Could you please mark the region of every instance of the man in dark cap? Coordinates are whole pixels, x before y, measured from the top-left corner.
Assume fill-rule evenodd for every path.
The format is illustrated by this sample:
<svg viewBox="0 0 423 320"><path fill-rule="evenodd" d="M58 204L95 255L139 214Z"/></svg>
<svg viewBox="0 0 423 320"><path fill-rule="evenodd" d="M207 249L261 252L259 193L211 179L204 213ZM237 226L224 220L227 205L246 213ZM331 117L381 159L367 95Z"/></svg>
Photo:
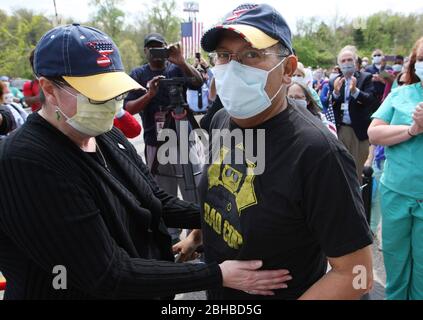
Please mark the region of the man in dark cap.
<svg viewBox="0 0 423 320"><path fill-rule="evenodd" d="M148 92L143 92L139 91L130 93L125 100L125 109L132 114L140 113L143 121L144 133L144 137L146 145L146 160L150 168L152 167L158 145L157 136L159 130L164 121L165 115L165 110L170 104L169 95L166 88L159 85L159 80L163 78L171 78L180 77L195 78L189 87L196 90L202 86L203 82L201 75L194 67L185 62L181 49L179 45L174 45L168 46L163 36L157 33L153 33L146 36L144 40L144 50L148 63L131 71L130 76L141 85L147 88ZM154 56L150 51L159 48L168 49L168 59L164 56L160 57Z"/></svg>
<svg viewBox="0 0 423 320"><path fill-rule="evenodd" d="M371 234L365 218L363 205L353 159L330 132L304 108L294 106L295 102L287 98L287 88L297 67L297 59L292 53L291 32L284 18L272 6L245 4L230 12L221 24L207 31L202 40L203 50L214 53L216 65L214 71L217 93L225 107L213 119L211 129L229 129L232 135L235 131L246 133L241 142L214 136L213 145L219 140L217 157L205 171L199 190L202 208L202 230L206 262L218 262L229 258L246 259L262 258L266 268L288 267L293 278L286 289L276 290L274 299L358 299L372 287ZM223 288L209 291L209 299L260 299L254 292ZM250 141L249 136L259 135L259 130L264 130L264 141ZM245 150L257 150L264 147L254 160ZM241 149L242 161L235 161ZM195 231L190 239L200 239ZM327 274L327 261L333 267ZM264 167L261 175L257 170Z"/></svg>
<svg viewBox="0 0 423 320"><path fill-rule="evenodd" d="M139 113L143 121L145 148L145 154L146 162L160 187L170 194L178 196L178 184L184 200L195 202L196 197L190 192L186 192L186 188L182 179L178 178L183 174L179 166L172 164L161 165L157 157L157 152L160 144L157 139L158 135L165 125L165 123L169 123L171 115L168 109L170 102L168 88L159 84L160 79L167 79L184 77L193 79L187 87L196 91L202 87L203 81L202 77L198 71L184 60L180 46L177 44L168 46L166 41L163 36L157 33L151 33L144 38L144 50L148 63L131 71L130 76L141 85L147 88L148 92L136 91L130 93L125 100L124 105L125 110L132 114ZM170 232L172 234L173 242L178 242L180 231L171 229ZM194 168L196 173L201 173L201 168ZM159 53L159 55L154 55L154 50Z"/></svg>

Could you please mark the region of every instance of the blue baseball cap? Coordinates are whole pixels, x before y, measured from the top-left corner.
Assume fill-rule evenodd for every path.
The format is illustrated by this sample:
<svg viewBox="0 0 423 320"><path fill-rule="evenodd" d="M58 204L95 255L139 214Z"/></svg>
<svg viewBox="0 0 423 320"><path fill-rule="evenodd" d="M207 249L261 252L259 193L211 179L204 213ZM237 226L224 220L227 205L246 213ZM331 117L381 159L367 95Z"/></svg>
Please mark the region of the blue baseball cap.
<svg viewBox="0 0 423 320"><path fill-rule="evenodd" d="M57 27L47 32L38 43L35 49L34 56L34 68L35 74L39 77L61 77L75 89L88 98L99 101L106 101L133 90L144 88L125 73L123 64L118 49L110 37L95 28L80 25L76 24Z"/></svg>
<svg viewBox="0 0 423 320"><path fill-rule="evenodd" d="M214 51L219 43L223 30L230 30L236 32L254 48L259 49L264 49L272 46L279 42L285 46L291 53L293 52L292 43L292 36L291 31L286 21L277 10L266 4L242 4L229 13L223 18L223 22L213 27L206 32L202 38L201 45L206 52L210 52Z"/></svg>

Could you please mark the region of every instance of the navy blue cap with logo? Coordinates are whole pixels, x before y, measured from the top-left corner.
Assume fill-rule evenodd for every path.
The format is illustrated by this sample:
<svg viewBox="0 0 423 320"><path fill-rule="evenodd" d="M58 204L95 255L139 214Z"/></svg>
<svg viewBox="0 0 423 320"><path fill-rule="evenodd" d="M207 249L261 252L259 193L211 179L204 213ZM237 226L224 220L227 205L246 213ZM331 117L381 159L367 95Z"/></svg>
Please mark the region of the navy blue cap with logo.
<svg viewBox="0 0 423 320"><path fill-rule="evenodd" d="M55 28L47 32L38 43L35 49L34 56L34 68L35 74L39 77L49 77L54 78L61 77L72 87L85 96L93 100L100 101L106 101L132 90L144 89L138 83L125 73L124 67L118 49L110 37L101 31L94 28L77 24L72 24Z"/></svg>
<svg viewBox="0 0 423 320"><path fill-rule="evenodd" d="M97 29L77 24L62 26L52 29L43 36L37 45L34 57L34 68L36 75L40 76L55 77L63 76L76 77L86 76L116 71L123 71L124 69L117 47L107 35Z"/></svg>
<svg viewBox="0 0 423 320"><path fill-rule="evenodd" d="M292 36L291 31L286 21L278 11L270 5L264 4L251 4L247 3L239 6L229 13L223 18L223 22L215 26L206 32L203 37L201 43L204 50L208 52L211 52L215 50L221 37L222 31L226 29L236 31L254 46L255 45L254 36L250 36L242 26L249 26L259 30L271 38L276 40L281 43L292 53ZM264 49L259 46L255 46L261 49Z"/></svg>

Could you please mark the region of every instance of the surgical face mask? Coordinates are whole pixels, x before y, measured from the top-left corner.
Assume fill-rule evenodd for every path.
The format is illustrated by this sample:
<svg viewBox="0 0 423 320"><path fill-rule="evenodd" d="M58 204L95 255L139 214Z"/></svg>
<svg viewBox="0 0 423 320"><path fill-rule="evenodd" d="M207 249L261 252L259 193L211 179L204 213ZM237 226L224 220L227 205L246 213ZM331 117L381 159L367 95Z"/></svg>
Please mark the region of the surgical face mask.
<svg viewBox="0 0 423 320"><path fill-rule="evenodd" d="M213 69L213 73L215 77L217 94L218 94L224 107L231 117L238 119L249 119L261 113L270 107L273 101L283 88L283 84L271 99L265 90L269 74L281 65L285 59L284 59L268 72L264 70L244 65L238 62L233 60L226 64L222 65L216 65Z"/></svg>
<svg viewBox="0 0 423 320"><path fill-rule="evenodd" d="M295 103L297 106L302 108L307 109L307 101L303 99L294 99Z"/></svg>
<svg viewBox="0 0 423 320"><path fill-rule="evenodd" d="M416 62L415 65L415 71L416 75L420 78L421 82L423 82L423 61L419 61L421 62Z"/></svg>
<svg viewBox="0 0 423 320"><path fill-rule="evenodd" d="M300 76L293 76L292 78L292 82L295 83L299 83L301 84L306 85L306 82L304 77Z"/></svg>
<svg viewBox="0 0 423 320"><path fill-rule="evenodd" d="M6 104L10 104L14 102L14 97L12 93L7 93L3 95L3 99Z"/></svg>
<svg viewBox="0 0 423 320"><path fill-rule="evenodd" d="M333 80L337 78L339 75L338 73L331 73L329 79L329 80Z"/></svg>
<svg viewBox="0 0 423 320"><path fill-rule="evenodd" d="M113 126L113 122L116 114L122 108L123 100L119 101L113 99L101 104L91 104L88 98L80 94L75 95L64 89L69 94L77 98L77 111L75 115L69 119L57 105L57 111L61 113L67 120L66 121L72 128L90 137L96 137L111 130Z"/></svg>
<svg viewBox="0 0 423 320"><path fill-rule="evenodd" d="M362 63L362 67L364 67L364 68L368 66L368 62L367 61L363 61Z"/></svg>
<svg viewBox="0 0 423 320"><path fill-rule="evenodd" d="M397 73L401 72L403 67L402 65L398 64L394 64L392 67L393 71Z"/></svg>
<svg viewBox="0 0 423 320"><path fill-rule="evenodd" d="M377 65L380 65L382 62L383 57L381 56L374 56L373 59L373 63Z"/></svg>
<svg viewBox="0 0 423 320"><path fill-rule="evenodd" d="M348 62L350 63L341 64L340 67L342 72L344 76L349 77L350 77L354 74L355 70L355 64L352 62Z"/></svg>

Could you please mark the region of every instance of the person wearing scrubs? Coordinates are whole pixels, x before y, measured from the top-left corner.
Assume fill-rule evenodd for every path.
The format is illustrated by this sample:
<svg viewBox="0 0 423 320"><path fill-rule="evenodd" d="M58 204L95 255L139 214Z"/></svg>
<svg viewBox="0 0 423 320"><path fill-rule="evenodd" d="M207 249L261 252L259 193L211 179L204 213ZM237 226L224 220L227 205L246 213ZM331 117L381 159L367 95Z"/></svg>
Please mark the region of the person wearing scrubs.
<svg viewBox="0 0 423 320"><path fill-rule="evenodd" d="M418 40L413 49L407 73L406 85L392 91L378 110L373 116L373 121L368 131L371 144L385 146L386 160L384 171L381 180L382 237L384 260L387 275L386 296L387 300L423 300L423 162L423 37Z"/></svg>

